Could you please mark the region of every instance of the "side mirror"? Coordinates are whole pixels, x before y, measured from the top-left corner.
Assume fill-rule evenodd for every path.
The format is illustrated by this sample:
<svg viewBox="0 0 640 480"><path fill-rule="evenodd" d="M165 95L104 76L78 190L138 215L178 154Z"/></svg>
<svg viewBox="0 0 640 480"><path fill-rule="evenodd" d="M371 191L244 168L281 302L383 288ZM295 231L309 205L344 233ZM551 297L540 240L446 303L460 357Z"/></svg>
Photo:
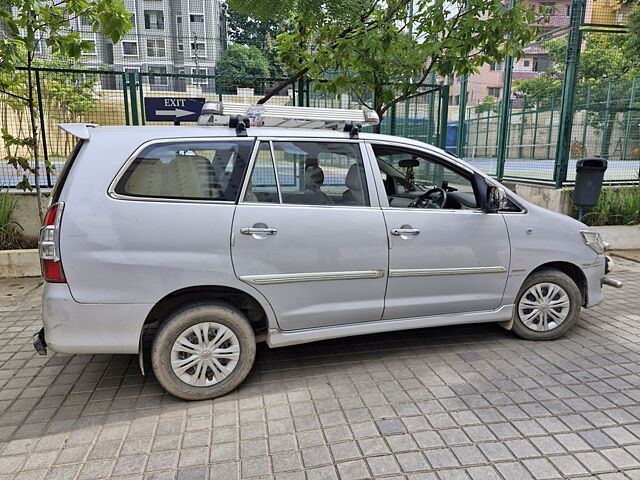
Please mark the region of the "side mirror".
<svg viewBox="0 0 640 480"><path fill-rule="evenodd" d="M506 192L503 187L493 186L488 186L487 192L486 203L486 211L489 213L495 213L507 206L507 197Z"/></svg>

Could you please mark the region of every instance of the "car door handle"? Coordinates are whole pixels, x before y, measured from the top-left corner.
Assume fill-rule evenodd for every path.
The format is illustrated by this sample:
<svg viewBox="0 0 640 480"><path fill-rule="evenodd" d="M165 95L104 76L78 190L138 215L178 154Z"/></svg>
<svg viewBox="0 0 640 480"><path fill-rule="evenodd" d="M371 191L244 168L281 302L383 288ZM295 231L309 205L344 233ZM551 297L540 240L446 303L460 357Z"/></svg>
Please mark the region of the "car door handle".
<svg viewBox="0 0 640 480"><path fill-rule="evenodd" d="M391 234L395 236L413 235L417 235L421 234L419 229L409 228L397 228L391 230Z"/></svg>
<svg viewBox="0 0 640 480"><path fill-rule="evenodd" d="M274 228L264 227L244 227L240 229L241 233L245 235L274 235L278 233L278 230Z"/></svg>

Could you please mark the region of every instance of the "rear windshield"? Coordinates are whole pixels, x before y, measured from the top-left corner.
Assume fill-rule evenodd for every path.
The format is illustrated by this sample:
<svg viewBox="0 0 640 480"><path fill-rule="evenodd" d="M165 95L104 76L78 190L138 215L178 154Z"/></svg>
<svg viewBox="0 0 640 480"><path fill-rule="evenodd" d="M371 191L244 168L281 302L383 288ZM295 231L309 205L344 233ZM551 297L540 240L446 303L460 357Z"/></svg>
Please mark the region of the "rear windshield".
<svg viewBox="0 0 640 480"><path fill-rule="evenodd" d="M61 193L65 182L83 144L83 140L78 140L74 148L69 156L66 161L58 176L54 187L52 191L52 197L51 204L56 203L59 199Z"/></svg>
<svg viewBox="0 0 640 480"><path fill-rule="evenodd" d="M135 197L229 201L235 201L239 193L252 149L254 140L242 140L201 141L182 141L158 143L145 148L129 166L115 187L116 194Z"/></svg>

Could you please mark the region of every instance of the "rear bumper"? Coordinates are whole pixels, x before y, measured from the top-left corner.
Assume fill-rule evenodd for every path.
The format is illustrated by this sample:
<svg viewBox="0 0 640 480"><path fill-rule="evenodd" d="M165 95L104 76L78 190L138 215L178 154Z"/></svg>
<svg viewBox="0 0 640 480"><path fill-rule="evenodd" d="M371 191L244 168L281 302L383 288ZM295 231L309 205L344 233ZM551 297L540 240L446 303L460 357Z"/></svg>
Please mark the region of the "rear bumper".
<svg viewBox="0 0 640 480"><path fill-rule="evenodd" d="M150 304L85 304L76 302L72 297L67 284L45 283L42 296L42 311L43 327L42 340L45 347L59 353L118 354L116 353L134 354L138 352L140 333L145 320L152 307Z"/></svg>

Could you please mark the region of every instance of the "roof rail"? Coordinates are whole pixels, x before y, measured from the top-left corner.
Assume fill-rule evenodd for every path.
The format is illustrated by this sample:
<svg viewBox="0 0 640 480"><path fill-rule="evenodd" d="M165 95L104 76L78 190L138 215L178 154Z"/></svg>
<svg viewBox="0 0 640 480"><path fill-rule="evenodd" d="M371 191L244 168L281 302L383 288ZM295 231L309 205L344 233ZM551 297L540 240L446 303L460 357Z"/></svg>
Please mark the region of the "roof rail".
<svg viewBox="0 0 640 480"><path fill-rule="evenodd" d="M363 126L376 125L380 122L377 113L368 109L340 109L286 106L278 105L228 103L220 101L205 102L198 123L199 125L212 126L228 126L235 129L239 136L246 135L246 127L320 128L339 129L349 132L353 138Z"/></svg>

